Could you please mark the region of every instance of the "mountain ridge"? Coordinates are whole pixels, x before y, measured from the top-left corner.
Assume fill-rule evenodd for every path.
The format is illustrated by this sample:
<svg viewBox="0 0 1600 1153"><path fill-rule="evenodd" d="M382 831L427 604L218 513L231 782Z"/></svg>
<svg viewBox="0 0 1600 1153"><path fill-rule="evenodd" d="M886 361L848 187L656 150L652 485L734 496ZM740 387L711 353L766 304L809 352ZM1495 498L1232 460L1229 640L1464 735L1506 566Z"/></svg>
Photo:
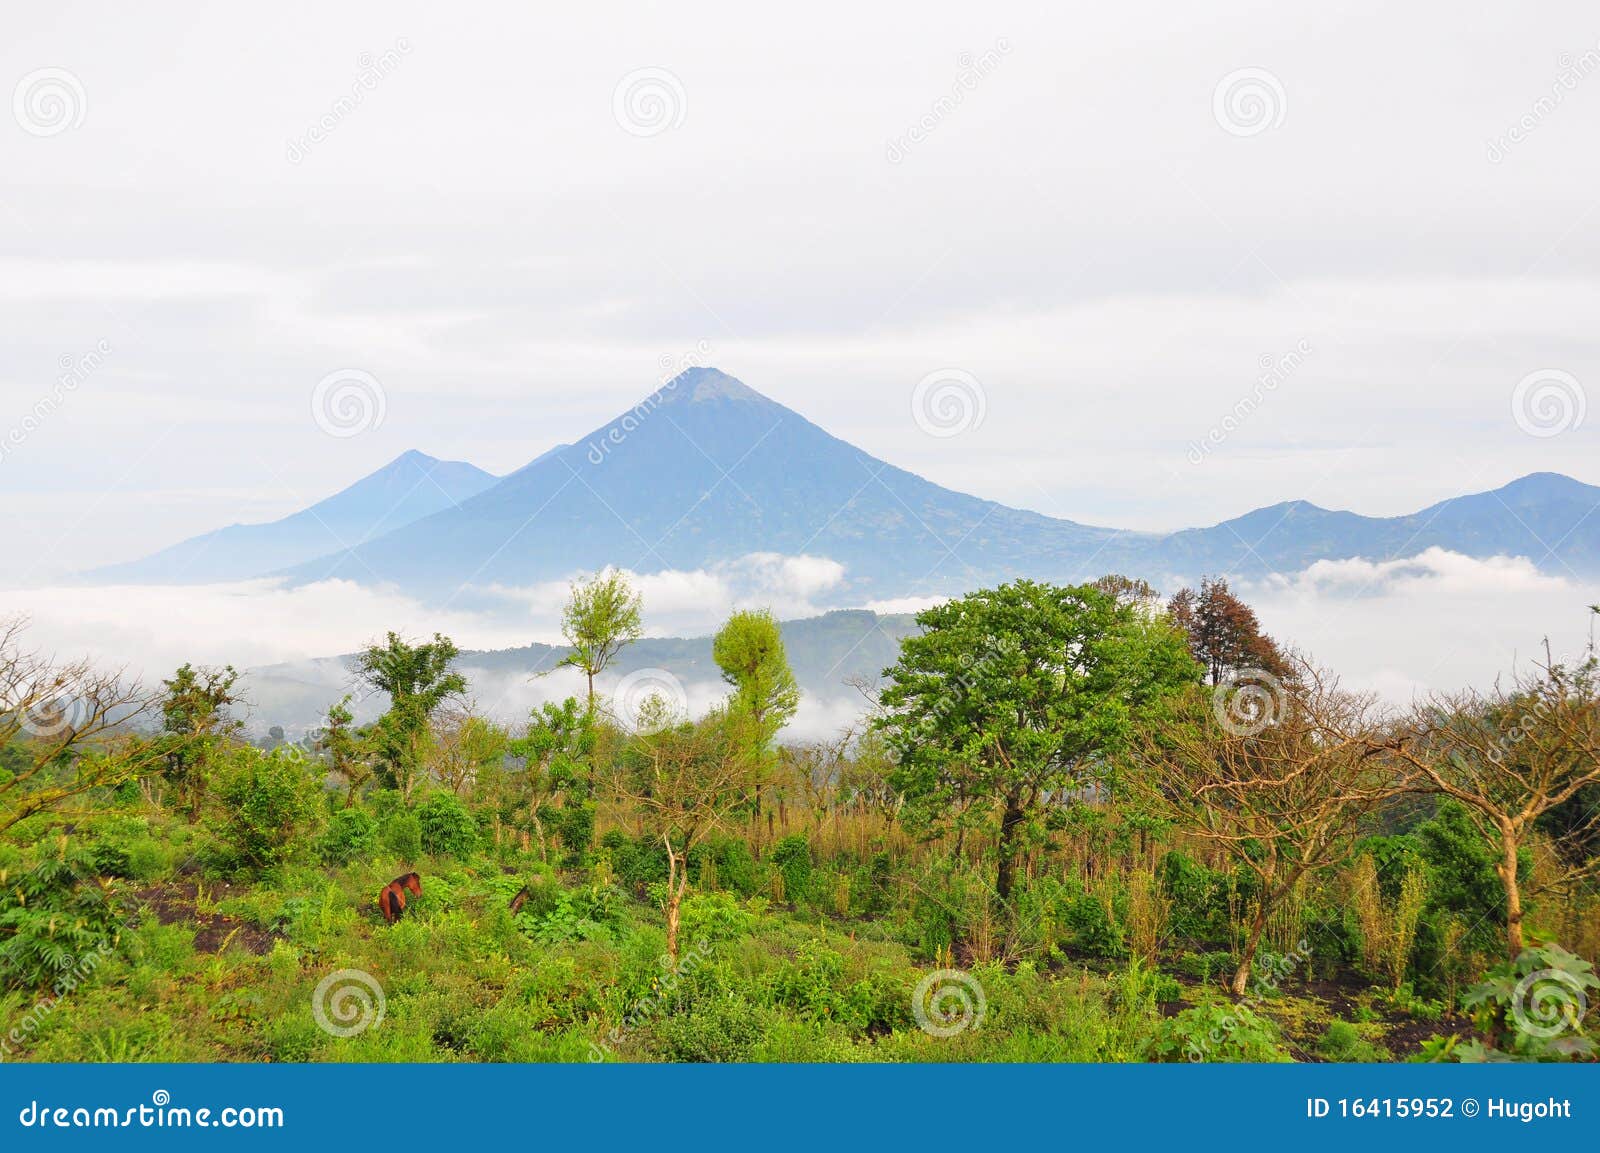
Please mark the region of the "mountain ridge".
<svg viewBox="0 0 1600 1153"><path fill-rule="evenodd" d="M716 368L694 368L680 374L605 425L541 453L521 467L379 533L367 533L344 547L251 572L305 584L333 577L388 584L429 601L452 601L467 591L522 587L612 565L641 572L702 570L757 553L826 557L844 566L845 579L828 593L824 608L913 596L939 596L1018 576L1070 582L1118 570L1162 585L1222 573L1248 577L1300 570L1319 560L1384 560L1440 547L1472 556L1527 555L1541 568L1596 574L1600 565L1600 489L1554 472L1531 473L1492 490L1456 496L1402 516L1374 517L1291 499L1217 523L1164 533L1136 532L1078 523L951 490L874 457Z"/></svg>

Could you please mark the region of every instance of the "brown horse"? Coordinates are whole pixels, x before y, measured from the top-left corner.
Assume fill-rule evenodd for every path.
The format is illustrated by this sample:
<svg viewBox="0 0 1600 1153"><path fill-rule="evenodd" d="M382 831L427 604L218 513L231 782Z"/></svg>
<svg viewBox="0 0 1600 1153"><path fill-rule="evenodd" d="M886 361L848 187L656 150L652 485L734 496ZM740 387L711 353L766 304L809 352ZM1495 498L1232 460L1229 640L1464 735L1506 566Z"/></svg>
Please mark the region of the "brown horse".
<svg viewBox="0 0 1600 1153"><path fill-rule="evenodd" d="M395 879L380 892L378 903L386 921L391 924L401 918L407 903L405 894L408 889L414 895L420 896L422 892L420 875L414 871Z"/></svg>
<svg viewBox="0 0 1600 1153"><path fill-rule="evenodd" d="M514 915L520 911L527 901L531 894L529 888L525 885L512 899L509 906L509 911Z"/></svg>

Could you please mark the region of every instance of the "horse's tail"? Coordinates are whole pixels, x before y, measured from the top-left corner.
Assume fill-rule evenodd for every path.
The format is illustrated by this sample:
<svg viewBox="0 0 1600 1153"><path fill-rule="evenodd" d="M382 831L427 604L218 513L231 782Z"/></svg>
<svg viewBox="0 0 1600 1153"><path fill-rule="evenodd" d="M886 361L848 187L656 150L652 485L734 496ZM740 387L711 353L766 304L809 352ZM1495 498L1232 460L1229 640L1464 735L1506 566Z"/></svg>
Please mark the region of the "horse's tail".
<svg viewBox="0 0 1600 1153"><path fill-rule="evenodd" d="M392 924L401 917L404 909L404 902L399 892L391 885L385 888L380 895L380 905L387 922Z"/></svg>

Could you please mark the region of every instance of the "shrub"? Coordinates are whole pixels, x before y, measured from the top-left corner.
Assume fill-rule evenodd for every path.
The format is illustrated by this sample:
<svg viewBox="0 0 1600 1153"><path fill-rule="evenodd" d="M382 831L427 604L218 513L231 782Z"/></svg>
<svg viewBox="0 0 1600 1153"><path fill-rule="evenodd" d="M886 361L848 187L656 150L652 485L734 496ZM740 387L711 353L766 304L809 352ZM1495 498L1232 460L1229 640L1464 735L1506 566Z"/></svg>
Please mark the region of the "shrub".
<svg viewBox="0 0 1600 1153"><path fill-rule="evenodd" d="M279 864L290 856L297 838L320 810L321 790L299 753L282 748L266 753L245 747L225 766L215 791L224 812L215 832L240 863L259 868Z"/></svg>
<svg viewBox="0 0 1600 1153"><path fill-rule="evenodd" d="M478 843L478 831L476 822L470 812L460 800L451 793L435 792L417 807L416 814L420 827L420 837L423 850L429 854L464 859L469 856Z"/></svg>
<svg viewBox="0 0 1600 1153"><path fill-rule="evenodd" d="M733 993L708 996L689 1003L681 1012L653 1020L649 1027L661 1056L668 1061L691 1062L747 1062L768 1031L772 1013Z"/></svg>
<svg viewBox="0 0 1600 1153"><path fill-rule="evenodd" d="M1280 1046L1277 1027L1243 1005L1210 1004L1188 1009L1162 1022L1152 1047L1152 1057L1159 1061L1279 1063L1291 1060Z"/></svg>
<svg viewBox="0 0 1600 1153"><path fill-rule="evenodd" d="M422 833L420 820L414 812L401 810L392 815L382 825L382 838L384 846L389 852L402 861L414 861L422 856Z"/></svg>
<svg viewBox="0 0 1600 1153"><path fill-rule="evenodd" d="M771 863L783 877L783 892L786 899L792 904L809 898L811 894L812 862L810 846L805 836L796 834L782 838L772 847L769 857Z"/></svg>
<svg viewBox="0 0 1600 1153"><path fill-rule="evenodd" d="M1555 944L1525 949L1514 962L1504 962L1487 972L1484 981L1463 995L1462 1006L1471 1012L1483 1039L1454 1047L1454 1057L1463 1062L1500 1061L1545 1062L1591 1059L1597 1048L1586 1032L1585 1017L1589 999L1600 986L1592 965Z"/></svg>
<svg viewBox="0 0 1600 1153"><path fill-rule="evenodd" d="M89 854L80 853L65 859L49 859L24 872L0 869L0 987L29 989L85 980L118 943L125 911L115 889L87 878L93 867Z"/></svg>
<svg viewBox="0 0 1600 1153"><path fill-rule="evenodd" d="M684 900L681 912L681 927L686 942L716 943L735 939L753 933L758 917L729 895L722 893L693 893Z"/></svg>
<svg viewBox="0 0 1600 1153"><path fill-rule="evenodd" d="M1388 1052L1381 1047L1365 1039L1353 1023L1341 1020L1334 1020L1316 1044L1317 1053L1330 1061L1344 1063L1370 1063L1384 1061L1389 1058Z"/></svg>
<svg viewBox="0 0 1600 1153"><path fill-rule="evenodd" d="M331 818L318 844L319 855L326 864L345 865L356 859L368 857L377 847L379 826L377 820L362 809L348 808L337 811Z"/></svg>

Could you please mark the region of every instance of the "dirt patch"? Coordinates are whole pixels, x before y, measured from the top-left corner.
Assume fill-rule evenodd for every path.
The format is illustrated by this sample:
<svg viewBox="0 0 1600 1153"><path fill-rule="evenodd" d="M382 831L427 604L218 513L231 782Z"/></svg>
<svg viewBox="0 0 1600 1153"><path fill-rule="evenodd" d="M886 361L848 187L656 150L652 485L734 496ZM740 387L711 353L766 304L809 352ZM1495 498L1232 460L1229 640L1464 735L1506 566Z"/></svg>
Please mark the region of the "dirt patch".
<svg viewBox="0 0 1600 1153"><path fill-rule="evenodd" d="M154 886L134 894L142 909L164 925L186 925L195 928L194 947L197 953L217 954L231 945L257 956L268 954L279 936L250 923L238 921L215 912L202 913L198 910L199 884L193 881L181 881ZM226 881L206 889L207 903L212 904L232 896L232 886Z"/></svg>

